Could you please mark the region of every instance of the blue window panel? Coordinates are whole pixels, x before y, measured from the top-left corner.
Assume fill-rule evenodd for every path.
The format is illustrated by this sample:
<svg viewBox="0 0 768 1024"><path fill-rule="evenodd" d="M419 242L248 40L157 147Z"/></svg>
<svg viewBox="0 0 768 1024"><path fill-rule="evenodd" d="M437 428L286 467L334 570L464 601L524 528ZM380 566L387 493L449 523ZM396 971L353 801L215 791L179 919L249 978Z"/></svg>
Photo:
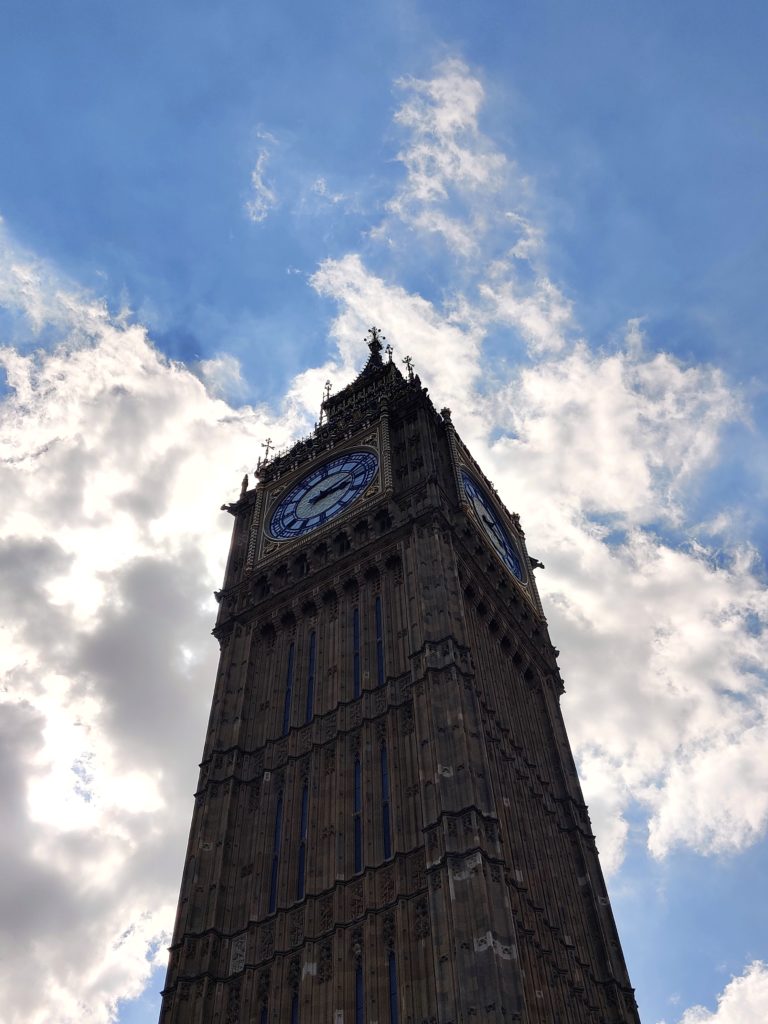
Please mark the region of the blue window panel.
<svg viewBox="0 0 768 1024"><path fill-rule="evenodd" d="M305 720L307 723L312 720L314 712L314 696L315 674L316 648L316 635L314 630L310 633L309 652L309 660L307 680L306 703L306 709Z"/></svg>
<svg viewBox="0 0 768 1024"><path fill-rule="evenodd" d="M364 1024L365 1017L363 978L363 972L362 965L358 964L355 973L355 1024Z"/></svg>
<svg viewBox="0 0 768 1024"><path fill-rule="evenodd" d="M390 809L389 782L388 760L387 749L382 745L380 754L381 782L382 814L382 826L384 855L385 859L389 859L392 855Z"/></svg>
<svg viewBox="0 0 768 1024"><path fill-rule="evenodd" d="M302 790L300 825L300 835L303 840L306 840L308 824L308 785L305 783Z"/></svg>
<svg viewBox="0 0 768 1024"><path fill-rule="evenodd" d="M354 766L354 811L359 813L362 809L362 786L361 765L360 758L356 756Z"/></svg>
<svg viewBox="0 0 768 1024"><path fill-rule="evenodd" d="M363 868L362 810L362 778L360 757L356 757L354 764L354 867L355 874L361 872Z"/></svg>
<svg viewBox="0 0 768 1024"><path fill-rule="evenodd" d="M295 646L293 642L289 646L288 665L286 679L286 685L284 705L283 724L282 734L286 736L290 728L291 707L293 683Z"/></svg>
<svg viewBox="0 0 768 1024"><path fill-rule="evenodd" d="M299 1024L299 1001L298 994L294 993L291 1003L291 1024Z"/></svg>
<svg viewBox="0 0 768 1024"><path fill-rule="evenodd" d="M389 803L389 783L388 760L387 747L382 745L380 758L381 768L381 778L382 800Z"/></svg>
<svg viewBox="0 0 768 1024"><path fill-rule="evenodd" d="M261 1010L259 1018L259 1024L268 1024L268 1010L266 1005L264 1005Z"/></svg>
<svg viewBox="0 0 768 1024"><path fill-rule="evenodd" d="M360 619L359 610L356 606L353 611L353 697L356 698L360 696L361 690L361 671L360 648Z"/></svg>
<svg viewBox="0 0 768 1024"><path fill-rule="evenodd" d="M359 873L363 870L362 843L362 824L360 815L356 815L354 823L354 869L355 873Z"/></svg>
<svg viewBox="0 0 768 1024"><path fill-rule="evenodd" d="M279 857L281 837L283 802L282 794L278 799L275 817L275 822L273 840L273 853L270 880L269 907L269 913L273 913L276 909L279 867Z"/></svg>
<svg viewBox="0 0 768 1024"><path fill-rule="evenodd" d="M399 1015L398 996L397 979L396 960L394 951L390 951L388 955L389 995L390 1019L390 1024L399 1024Z"/></svg>
<svg viewBox="0 0 768 1024"><path fill-rule="evenodd" d="M375 604L376 653L377 673L377 685L382 686L385 681L384 654L382 612L382 603L381 596L377 594Z"/></svg>
<svg viewBox="0 0 768 1024"><path fill-rule="evenodd" d="M303 900L305 895L305 868L306 848L304 843L302 842L299 849L297 885L297 892L296 896L298 900Z"/></svg>
<svg viewBox="0 0 768 1024"><path fill-rule="evenodd" d="M273 856L272 864L271 868L270 885L269 906L268 911L270 914L275 912L276 908L277 890L279 863L279 857Z"/></svg>
<svg viewBox="0 0 768 1024"><path fill-rule="evenodd" d="M300 820L300 841L298 859L297 886L296 895L299 900L303 899L305 895L306 850L308 823L308 785L305 783L302 790Z"/></svg>

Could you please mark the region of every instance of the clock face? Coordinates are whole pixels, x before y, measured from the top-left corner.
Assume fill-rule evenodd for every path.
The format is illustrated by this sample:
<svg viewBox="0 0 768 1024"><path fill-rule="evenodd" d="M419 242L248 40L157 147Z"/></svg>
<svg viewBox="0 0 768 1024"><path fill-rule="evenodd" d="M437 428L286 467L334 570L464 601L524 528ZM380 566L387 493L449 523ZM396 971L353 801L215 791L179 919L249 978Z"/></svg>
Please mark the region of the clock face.
<svg viewBox="0 0 768 1024"><path fill-rule="evenodd" d="M281 500L270 518L269 531L273 538L283 540L302 536L318 528L340 514L370 485L378 470L378 456L371 451L357 450L347 452L315 468L295 484Z"/></svg>
<svg viewBox="0 0 768 1024"><path fill-rule="evenodd" d="M490 499L485 490L466 472L462 470L462 479L465 491L482 528L497 553L506 566L519 581L525 580L521 559L517 548L496 512Z"/></svg>

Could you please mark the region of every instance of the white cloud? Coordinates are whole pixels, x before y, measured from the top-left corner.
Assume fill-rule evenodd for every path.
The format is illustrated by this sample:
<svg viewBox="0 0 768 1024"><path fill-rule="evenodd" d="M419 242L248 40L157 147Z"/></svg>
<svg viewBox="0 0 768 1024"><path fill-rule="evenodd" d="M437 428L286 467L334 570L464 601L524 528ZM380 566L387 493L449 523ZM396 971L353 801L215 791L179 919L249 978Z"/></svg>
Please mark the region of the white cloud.
<svg viewBox="0 0 768 1024"><path fill-rule="evenodd" d="M108 1022L118 999L139 993L150 968L145 953L168 940L190 812L194 770L215 672L209 591L220 584L230 522L216 511L256 460L266 435L282 446L315 417L326 378L340 388L360 369L366 329L375 322L389 335L399 361L408 352L438 406L451 405L459 429L511 508L521 512L533 553L548 564L538 578L568 687L564 705L606 868L621 862L630 807L644 809L650 850L660 857L678 843L706 852L743 848L766 830L766 655L760 640L768 609L752 551L729 542L730 514L712 510L726 541L717 562L689 520L689 488L716 464L724 425L743 415L740 398L719 371L646 349L639 320L628 322L624 343L608 353L579 340L571 302L546 274L544 232L517 202L531 187L478 129L483 89L463 64L450 60L429 80L407 80L398 124L408 134L401 152L406 177L378 237L428 246L439 236L466 257L439 303L407 290L394 273L372 272L355 252L322 262L311 279L315 290L339 304L331 332L339 347L334 358L297 376L280 411L231 407L217 396L239 386L239 366L226 352L198 367L206 383L156 352L143 329L117 318L0 237L0 302L18 312L18 337L53 331L61 343L47 351L7 348L1 353L10 389L0 412L0 570L4 579L3 702L0 706L0 858L0 953L7 967L0 993L10 1024ZM694 1007L680 1024L751 1020L727 1014L765 990L765 966L759 963L725 989L716 1016ZM265 148L255 170L254 220L266 216L276 197L264 180ZM507 360L487 356L488 333L509 338Z"/></svg>
<svg viewBox="0 0 768 1024"><path fill-rule="evenodd" d="M324 177L320 177L313 182L311 188L312 192L329 202L335 205L347 199L346 194L333 192L329 187L327 181Z"/></svg>
<svg viewBox="0 0 768 1024"><path fill-rule="evenodd" d="M36 324L61 338L51 351L0 351L10 388L0 407L0 559L4 673L0 718L0 751L3 758L0 845L4 869L0 882L0 1001L7 1024L41 1024L112 1020L117 1000L139 994L151 969L146 950L168 942L191 805L194 773L215 671L216 648L209 635L213 614L211 591L220 584L231 521L218 510L259 456L261 440L268 435L283 445L302 424L289 405L280 417L248 407L236 411L212 395L190 371L161 357L140 327L112 321L99 303L81 301L52 270L16 251L6 236L2 242L12 258L0 267L0 291L6 308L29 333ZM221 359L210 371L234 373L234 364Z"/></svg>
<svg viewBox="0 0 768 1024"><path fill-rule="evenodd" d="M484 95L482 86L462 61L454 58L442 62L431 79L403 78L396 83L406 94L406 99L395 114L395 122L407 131L406 144L398 155L406 170L404 183L387 205L390 213L416 231L441 235L454 252L466 256L476 253L476 234L483 228L481 207L474 207L471 217L466 217L467 203L472 210L474 196L481 191L496 190L503 184L509 163L479 131L477 119ZM386 236L386 224L378 230Z"/></svg>
<svg viewBox="0 0 768 1024"><path fill-rule="evenodd" d="M277 203L277 195L274 189L265 178L266 167L270 154L266 147L262 147L257 156L256 163L251 173L251 194L245 205L247 215L255 223L263 222ZM270 142L274 141L270 135L260 134L260 137Z"/></svg>
<svg viewBox="0 0 768 1024"><path fill-rule="evenodd" d="M199 369L202 377L210 394L217 397L236 399L242 396L246 386L242 374L241 364L237 358L226 353L222 353L214 358L199 361Z"/></svg>
<svg viewBox="0 0 768 1024"><path fill-rule="evenodd" d="M710 1011L702 1006L692 1007L686 1010L678 1024L763 1024L768 1018L768 966L762 961L756 960L748 966L744 974L733 978L718 997L716 1011Z"/></svg>
<svg viewBox="0 0 768 1024"><path fill-rule="evenodd" d="M438 66L433 79L401 82L410 95L395 118L409 133L400 152L407 175L378 237L397 249L402 229L426 244L437 229L448 241L453 230L472 238L472 255L439 305L368 269L356 253L323 262L310 283L339 306L332 330L347 365L368 323L383 324L400 357L408 350L439 405L453 406L455 423L511 508L521 512L531 546L548 566L539 579L554 641L564 651L561 661L568 688L564 705L606 869L619 867L627 835L626 813L633 805L646 811L649 849L658 857L680 843L704 853L741 849L765 833L768 822L768 789L761 750L767 741L768 661L759 634L768 623L768 602L751 549L729 541L730 515L714 510L726 543L716 562L702 531L689 521L689 497L702 475L716 468L724 426L746 415L741 399L718 368L683 363L663 351L645 350L641 319L627 321L623 346L600 352L578 337L571 303L546 275L544 232L511 202L531 190L477 128L483 90L461 61ZM484 359L485 337L511 329L510 364ZM493 212L508 234L490 229ZM458 190L469 200L461 208L453 201Z"/></svg>

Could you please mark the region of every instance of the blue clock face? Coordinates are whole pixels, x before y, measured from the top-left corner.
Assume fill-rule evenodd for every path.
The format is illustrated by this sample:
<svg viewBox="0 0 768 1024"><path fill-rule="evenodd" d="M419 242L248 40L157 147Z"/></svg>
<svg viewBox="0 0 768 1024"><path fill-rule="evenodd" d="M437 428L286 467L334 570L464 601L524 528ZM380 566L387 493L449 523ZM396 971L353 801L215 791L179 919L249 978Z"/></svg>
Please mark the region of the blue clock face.
<svg viewBox="0 0 768 1024"><path fill-rule="evenodd" d="M464 489L483 530L501 560L520 582L525 579L521 561L518 550L498 516L489 497L485 491L467 472L462 470L462 478Z"/></svg>
<svg viewBox="0 0 768 1024"><path fill-rule="evenodd" d="M373 480L378 470L378 457L371 451L357 450L345 453L327 462L313 470L300 480L281 500L270 518L269 531L273 538L281 540L290 539L305 535L320 527L341 513L359 496L364 492Z"/></svg>

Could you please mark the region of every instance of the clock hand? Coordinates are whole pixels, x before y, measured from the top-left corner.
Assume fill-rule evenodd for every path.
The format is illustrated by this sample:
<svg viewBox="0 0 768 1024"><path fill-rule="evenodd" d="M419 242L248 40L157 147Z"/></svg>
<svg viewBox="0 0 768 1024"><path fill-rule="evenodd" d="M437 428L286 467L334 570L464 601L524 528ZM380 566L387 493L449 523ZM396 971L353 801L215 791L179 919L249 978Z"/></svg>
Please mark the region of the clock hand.
<svg viewBox="0 0 768 1024"><path fill-rule="evenodd" d="M328 487L309 498L309 503L313 505L322 500L335 491L342 488L346 488L348 481L342 481Z"/></svg>

